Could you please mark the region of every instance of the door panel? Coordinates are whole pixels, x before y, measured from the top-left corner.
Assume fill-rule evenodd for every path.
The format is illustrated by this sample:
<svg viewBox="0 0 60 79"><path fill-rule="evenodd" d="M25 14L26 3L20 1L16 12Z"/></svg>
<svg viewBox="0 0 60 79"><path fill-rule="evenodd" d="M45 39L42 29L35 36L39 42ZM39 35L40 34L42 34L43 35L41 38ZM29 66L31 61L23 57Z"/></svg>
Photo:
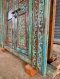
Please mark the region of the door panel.
<svg viewBox="0 0 60 79"><path fill-rule="evenodd" d="M17 15L13 15L12 22L13 22L12 27L13 28L12 35L12 44L13 42L12 47L14 49L16 49L17 43Z"/></svg>
<svg viewBox="0 0 60 79"><path fill-rule="evenodd" d="M13 47L16 51L17 49L17 53L18 51L19 53L29 55L27 54L28 48L28 28L27 23L28 15L28 11L27 6L28 8L27 0L23 1L22 1L18 3L18 9L17 9L11 13L13 13L13 18L14 16L13 21L13 37L12 35L13 43Z"/></svg>
<svg viewBox="0 0 60 79"><path fill-rule="evenodd" d="M26 13L22 13L24 14L18 15L18 21L17 34L17 47L20 51L21 52L25 54L27 54L28 48L27 43L28 45L28 37L27 39L28 35L27 28L28 28L26 22L27 17L26 19Z"/></svg>
<svg viewBox="0 0 60 79"><path fill-rule="evenodd" d="M18 36L17 34L18 38L17 44L18 42L17 47L26 49L27 47L26 43L27 45L27 40L26 39L27 35L26 28L27 30L25 19L26 19L26 15L24 14L19 16L18 17L18 22L19 20L18 25Z"/></svg>

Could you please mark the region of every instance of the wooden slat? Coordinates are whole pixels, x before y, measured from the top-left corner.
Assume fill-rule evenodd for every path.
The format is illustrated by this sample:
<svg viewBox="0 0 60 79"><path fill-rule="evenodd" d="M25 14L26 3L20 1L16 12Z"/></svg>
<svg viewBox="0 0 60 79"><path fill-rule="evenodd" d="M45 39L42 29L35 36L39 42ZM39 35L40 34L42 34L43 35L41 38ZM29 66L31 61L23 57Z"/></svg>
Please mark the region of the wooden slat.
<svg viewBox="0 0 60 79"><path fill-rule="evenodd" d="M4 45L8 44L7 43L7 17L8 9L8 5L7 0L5 0L4 3Z"/></svg>
<svg viewBox="0 0 60 79"><path fill-rule="evenodd" d="M28 49L29 49L28 53L30 60L31 58L32 52L31 54L32 50L32 6L33 0L29 0L29 21L28 26L29 38L29 45Z"/></svg>
<svg viewBox="0 0 60 79"><path fill-rule="evenodd" d="M0 14L1 18L0 17L1 21L1 27L0 25L1 29L1 37L0 35L1 41L2 46L3 48L4 36L4 9L3 0L0 2L1 8L1 16Z"/></svg>
<svg viewBox="0 0 60 79"><path fill-rule="evenodd" d="M54 35L55 21L56 9L56 0L51 0L50 11L50 18L49 29L49 33L48 46L48 54L47 58L48 56L48 61L50 61L52 49L53 49L53 45Z"/></svg>
<svg viewBox="0 0 60 79"><path fill-rule="evenodd" d="M32 17L33 21L33 28L32 26L33 32L32 31L33 35L32 37L33 41L32 39L33 42L32 45L33 43L32 48L32 53L33 51L32 58L32 65L35 69L37 66L37 59L38 47L38 17L39 5L39 0L34 0L33 3L33 19Z"/></svg>
<svg viewBox="0 0 60 79"><path fill-rule="evenodd" d="M50 6L50 1L48 0L45 1L43 0L40 1L39 10L38 23L39 23L38 34L38 51L37 60L37 64L40 71L41 69L42 74L45 76L46 76L47 62L47 55L48 41L48 34L49 20L49 14L50 8L49 4Z"/></svg>

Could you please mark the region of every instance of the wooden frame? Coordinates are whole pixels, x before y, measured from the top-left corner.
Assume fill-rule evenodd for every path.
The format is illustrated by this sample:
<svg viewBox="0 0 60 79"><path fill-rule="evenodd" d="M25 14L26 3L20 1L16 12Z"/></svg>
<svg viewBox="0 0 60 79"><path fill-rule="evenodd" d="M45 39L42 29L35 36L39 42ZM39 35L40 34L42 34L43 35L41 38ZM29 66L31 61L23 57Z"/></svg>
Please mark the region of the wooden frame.
<svg viewBox="0 0 60 79"><path fill-rule="evenodd" d="M3 11L4 5L3 6L3 1L4 0L0 1L0 46L3 47L4 45L3 46L4 42L4 9Z"/></svg>
<svg viewBox="0 0 60 79"><path fill-rule="evenodd" d="M51 0L50 11L50 16L49 29L49 33L48 46L48 57L47 55L48 59L48 62L52 62L54 60L50 58L52 57L51 56L53 48L54 36L54 31L55 25L55 21L56 9L56 0Z"/></svg>

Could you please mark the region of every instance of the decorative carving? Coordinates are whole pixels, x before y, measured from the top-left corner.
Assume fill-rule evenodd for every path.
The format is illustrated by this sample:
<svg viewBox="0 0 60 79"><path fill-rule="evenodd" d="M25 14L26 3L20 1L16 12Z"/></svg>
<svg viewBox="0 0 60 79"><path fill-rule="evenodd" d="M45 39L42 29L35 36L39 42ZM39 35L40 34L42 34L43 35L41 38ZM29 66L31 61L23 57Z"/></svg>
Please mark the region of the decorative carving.
<svg viewBox="0 0 60 79"><path fill-rule="evenodd" d="M38 14L39 4L39 0L34 0L33 3L33 39L32 50L33 54L32 55L32 64L35 68L37 65L37 58L38 46Z"/></svg>
<svg viewBox="0 0 60 79"><path fill-rule="evenodd" d="M44 0L39 0L39 9L38 22L39 25L38 30L38 50L37 61L37 65L40 71L41 69L41 68L43 65L42 66L43 62L42 63L43 59L43 43L44 31L45 27L44 26Z"/></svg>
<svg viewBox="0 0 60 79"><path fill-rule="evenodd" d="M26 49L27 48L26 43L26 34L27 36L25 29L28 29L26 28L25 19L26 19L25 14L18 16L18 32L17 37L18 37L17 41L19 49L20 48L25 48Z"/></svg>

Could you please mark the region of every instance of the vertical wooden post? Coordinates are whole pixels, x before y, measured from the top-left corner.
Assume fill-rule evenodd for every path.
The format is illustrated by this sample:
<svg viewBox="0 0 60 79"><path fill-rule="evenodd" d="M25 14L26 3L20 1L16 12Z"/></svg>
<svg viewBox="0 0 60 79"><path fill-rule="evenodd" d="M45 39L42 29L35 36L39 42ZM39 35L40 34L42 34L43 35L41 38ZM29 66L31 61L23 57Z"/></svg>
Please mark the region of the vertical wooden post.
<svg viewBox="0 0 60 79"><path fill-rule="evenodd" d="M29 19L28 28L29 40L28 54L29 58L31 59L32 51L32 6L33 0L29 0L29 16L28 21Z"/></svg>
<svg viewBox="0 0 60 79"><path fill-rule="evenodd" d="M0 44L2 48L3 46L3 0L1 0L0 3Z"/></svg>
<svg viewBox="0 0 60 79"><path fill-rule="evenodd" d="M37 66L37 60L38 56L37 58L38 48L38 17L39 5L39 0L34 0L33 3L33 30L32 34L33 32L32 39L33 39L32 42L32 65L35 69Z"/></svg>
<svg viewBox="0 0 60 79"><path fill-rule="evenodd" d="M43 58L43 45L44 33L45 26L44 19L44 8L45 4L44 0L39 0L39 6L38 19L38 26L39 24L38 29L38 53L37 58L38 56L37 61L37 65L39 69L42 73L44 75L45 75L44 72L45 72L43 66L44 66L43 62L44 63L43 61L45 56ZM42 69L43 67L43 71ZM44 52L45 54L45 51Z"/></svg>
<svg viewBox="0 0 60 79"><path fill-rule="evenodd" d="M48 46L48 57L47 55L48 59L48 62L51 62L52 61L51 56L53 48L54 35L55 22L56 9L56 0L51 0L50 11L50 16L49 29L49 33Z"/></svg>
<svg viewBox="0 0 60 79"><path fill-rule="evenodd" d="M1 43L2 41L2 47L4 47L4 8L3 1L5 0L2 0L2 4L1 2L2 6L2 30L1 28L2 32L2 38Z"/></svg>
<svg viewBox="0 0 60 79"><path fill-rule="evenodd" d="M43 57L43 59L42 63L43 61L42 66L42 73L45 77L47 70L47 56L48 44L48 38L49 34L48 36L49 28L48 30L49 26L49 22L50 12L50 4L51 0L45 0L45 6L44 17L45 27L44 31L43 44L43 53L42 51L43 55L42 53Z"/></svg>
<svg viewBox="0 0 60 79"><path fill-rule="evenodd" d="M3 1L4 9L4 47L7 43L7 0L5 0Z"/></svg>
<svg viewBox="0 0 60 79"><path fill-rule="evenodd" d="M50 9L50 1L48 0L40 0L39 11L39 15L38 20L39 24L38 33L38 61L37 62L39 70L41 70L42 74L45 76L46 76L47 68L47 56L48 42L48 33L49 23Z"/></svg>
<svg viewBox="0 0 60 79"><path fill-rule="evenodd" d="M42 55L43 59L42 64L42 73L45 77L46 76L47 68L47 55L48 43L48 34L49 22L50 10L50 0L45 0L45 4L44 8L45 6L44 15L44 26L45 26L44 30L43 43L43 50Z"/></svg>

